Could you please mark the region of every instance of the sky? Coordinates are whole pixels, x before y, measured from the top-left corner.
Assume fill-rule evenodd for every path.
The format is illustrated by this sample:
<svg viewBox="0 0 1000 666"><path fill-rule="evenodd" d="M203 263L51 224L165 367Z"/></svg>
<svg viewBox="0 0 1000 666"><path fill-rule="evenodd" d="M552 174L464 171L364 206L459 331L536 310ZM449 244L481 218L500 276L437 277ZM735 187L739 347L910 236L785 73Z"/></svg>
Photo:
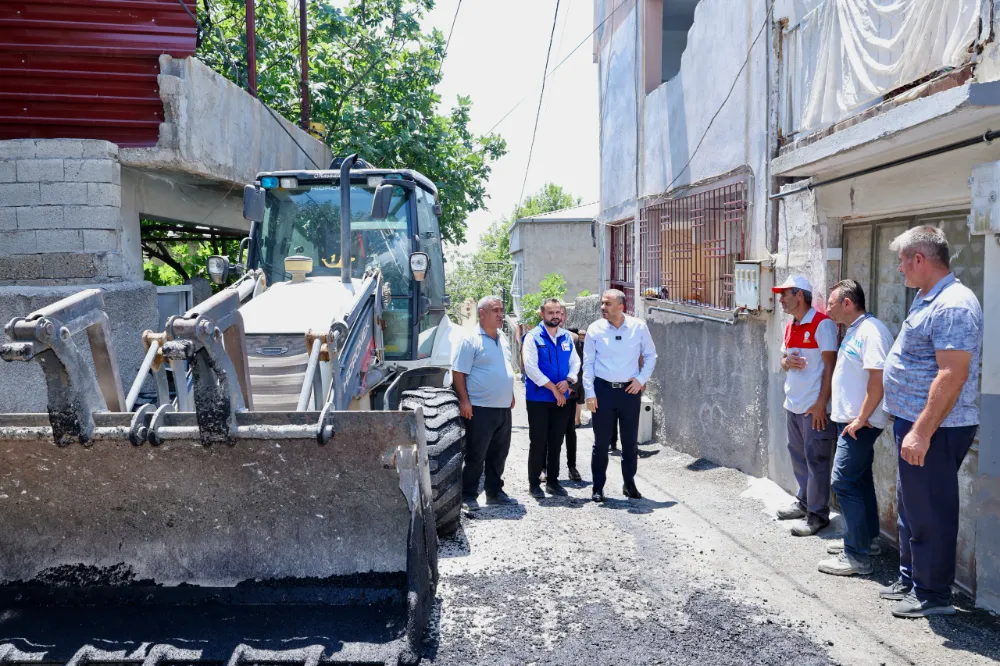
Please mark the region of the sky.
<svg viewBox="0 0 1000 666"><path fill-rule="evenodd" d="M438 91L442 99L442 110L451 109L458 94L472 97L470 129L477 134L487 133L523 96L524 100L495 131L507 140L508 153L494 164L487 190L489 210L474 212L468 219L467 243L460 250L471 251L491 222L511 212L519 201L525 177L556 0L463 0L461 4ZM586 38L586 42L547 80L535 144L523 196L536 192L547 182L557 182L586 203L599 200L597 66L593 61L593 0L561 0L550 61L550 70ZM424 20L425 31L437 27L447 38L459 0L440 0Z"/></svg>

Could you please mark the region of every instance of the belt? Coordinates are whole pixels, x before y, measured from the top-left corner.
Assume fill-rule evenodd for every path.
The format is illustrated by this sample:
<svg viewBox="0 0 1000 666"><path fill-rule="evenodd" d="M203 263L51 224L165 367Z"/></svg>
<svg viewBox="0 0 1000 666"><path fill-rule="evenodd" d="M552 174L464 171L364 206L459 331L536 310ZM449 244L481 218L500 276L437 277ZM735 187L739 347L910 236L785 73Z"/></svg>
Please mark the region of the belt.
<svg viewBox="0 0 1000 666"><path fill-rule="evenodd" d="M614 389L623 389L627 387L630 382L611 382L598 377L596 380Z"/></svg>

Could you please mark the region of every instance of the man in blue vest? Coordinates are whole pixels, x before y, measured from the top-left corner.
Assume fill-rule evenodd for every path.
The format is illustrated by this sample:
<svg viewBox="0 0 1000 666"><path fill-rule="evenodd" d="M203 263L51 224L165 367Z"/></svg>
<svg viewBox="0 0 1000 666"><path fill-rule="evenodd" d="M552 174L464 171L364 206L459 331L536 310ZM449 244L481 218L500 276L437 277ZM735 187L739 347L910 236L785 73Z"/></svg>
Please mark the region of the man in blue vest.
<svg viewBox="0 0 1000 666"><path fill-rule="evenodd" d="M525 336L522 346L530 445L529 450L528 471L530 494L537 499L545 498L545 494L539 484L542 468L546 469L546 489L553 495L566 496L566 492L558 482L561 446L568 424L575 414L575 405L569 401L569 383L576 380L581 362L568 331L562 330L562 305L558 299L546 299L540 308L541 322Z"/></svg>

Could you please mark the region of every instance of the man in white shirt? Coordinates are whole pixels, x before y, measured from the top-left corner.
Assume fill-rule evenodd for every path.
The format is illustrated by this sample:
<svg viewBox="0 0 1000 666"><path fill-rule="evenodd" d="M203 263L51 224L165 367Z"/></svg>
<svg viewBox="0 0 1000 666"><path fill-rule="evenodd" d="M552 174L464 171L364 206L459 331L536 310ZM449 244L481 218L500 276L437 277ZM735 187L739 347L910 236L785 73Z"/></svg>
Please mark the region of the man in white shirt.
<svg viewBox="0 0 1000 666"><path fill-rule="evenodd" d="M831 544L826 550L835 557L819 562L818 568L822 573L847 576L872 573L870 557L881 553L875 538L879 535L879 518L872 469L875 442L888 423L888 415L883 409L883 366L894 339L885 325L866 311L865 296L862 288L856 280L846 279L833 287L828 302L829 315L837 323L848 328L839 348L837 361L832 380L832 403L831 418L835 423L839 434L833 470L833 484L845 521L846 527L843 542Z"/></svg>
<svg viewBox="0 0 1000 666"><path fill-rule="evenodd" d="M830 398L832 375L836 361L837 329L832 319L812 308L812 287L804 277L795 275L788 278L784 283L773 288L785 312L794 318L786 324L782 349L781 367L787 372L784 388L788 447L798 486L797 500L791 507L777 511L779 520L802 519L791 528L794 536L811 536L829 524L829 505L832 449L836 434L835 426L828 418L827 406Z"/></svg>
<svg viewBox="0 0 1000 666"><path fill-rule="evenodd" d="M612 441L614 426L618 424L622 454L623 494L630 499L641 499L641 495L635 485L634 479L637 469L638 451L637 442L642 390L654 370L657 356L646 322L624 313L625 295L619 290L611 289L603 294L601 304L602 319L591 324L586 333L584 346L583 379L588 408L592 413L595 442L592 455L593 497L594 502L603 502L609 449ZM644 361L640 370L640 358Z"/></svg>
<svg viewBox="0 0 1000 666"><path fill-rule="evenodd" d="M575 406L569 399L569 383L576 380L580 364L570 333L560 327L563 317L562 304L555 298L544 300L539 311L542 321L525 335L522 345L522 354L525 377L526 405L529 423L529 449L528 472L530 494L538 500L546 497L538 482L543 468L546 472L546 488L551 494L561 496L567 495L558 480L561 445L569 424L575 413Z"/></svg>

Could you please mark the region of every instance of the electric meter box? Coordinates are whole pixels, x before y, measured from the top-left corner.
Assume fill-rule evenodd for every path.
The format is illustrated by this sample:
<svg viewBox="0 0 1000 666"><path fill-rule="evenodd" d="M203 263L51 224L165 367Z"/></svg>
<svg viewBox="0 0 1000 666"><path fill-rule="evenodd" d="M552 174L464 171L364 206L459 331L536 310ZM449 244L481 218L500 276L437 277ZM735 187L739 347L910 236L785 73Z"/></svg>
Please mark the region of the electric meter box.
<svg viewBox="0 0 1000 666"><path fill-rule="evenodd" d="M971 192L971 204L968 222L970 233L975 235L1000 234L1000 162L993 162L978 165L974 167L969 181Z"/></svg>
<svg viewBox="0 0 1000 666"><path fill-rule="evenodd" d="M733 285L735 307L754 312L765 311L774 311L774 295L771 289L774 283L773 267L768 263L761 261L743 261L735 263Z"/></svg>

